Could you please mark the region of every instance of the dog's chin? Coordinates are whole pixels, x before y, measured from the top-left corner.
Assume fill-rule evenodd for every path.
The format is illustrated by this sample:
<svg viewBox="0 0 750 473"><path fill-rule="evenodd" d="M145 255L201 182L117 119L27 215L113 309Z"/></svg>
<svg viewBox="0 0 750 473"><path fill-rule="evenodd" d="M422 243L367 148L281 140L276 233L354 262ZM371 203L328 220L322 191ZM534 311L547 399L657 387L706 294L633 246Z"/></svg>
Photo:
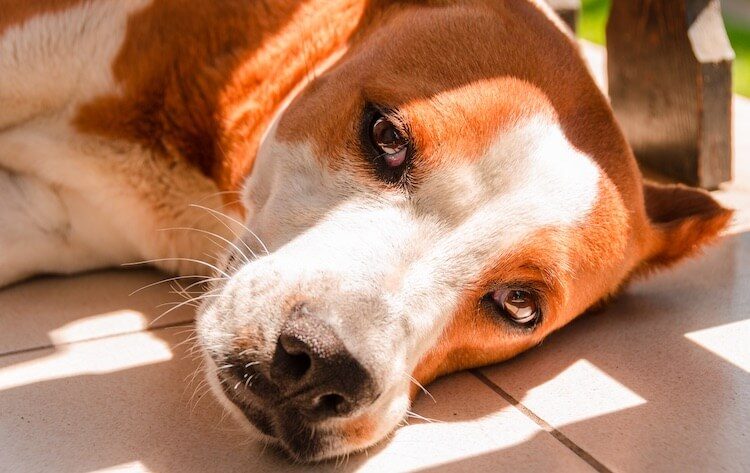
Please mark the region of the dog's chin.
<svg viewBox="0 0 750 473"><path fill-rule="evenodd" d="M392 427L367 425L367 420L359 427L355 425L358 419L354 419L316 424L307 423L302 415L292 410L273 410L263 407L262 401L250 399L246 396L239 397L213 374L208 371L208 380L214 394L244 429L249 438L276 447L295 461L308 463L326 460L364 450L382 440L396 425L402 416L397 418ZM366 419L377 419L377 416L361 416Z"/></svg>

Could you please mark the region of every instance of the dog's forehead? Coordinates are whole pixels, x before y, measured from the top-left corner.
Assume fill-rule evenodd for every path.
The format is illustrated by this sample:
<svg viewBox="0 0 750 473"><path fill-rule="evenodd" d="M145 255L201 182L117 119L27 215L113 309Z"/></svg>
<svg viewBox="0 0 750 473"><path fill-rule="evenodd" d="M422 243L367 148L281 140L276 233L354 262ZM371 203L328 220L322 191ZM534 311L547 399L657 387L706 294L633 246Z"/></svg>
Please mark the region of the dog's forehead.
<svg viewBox="0 0 750 473"><path fill-rule="evenodd" d="M500 130L479 156L468 159L455 158L455 155L442 156L425 165L419 174L423 177L413 197L418 210L438 214L441 219L463 229L475 239L496 244L501 237L506 244L531 232L548 227L572 226L584 222L590 215L597 201L601 171L591 159L571 145L557 123L544 116L535 116L523 120L507 129Z"/></svg>
<svg viewBox="0 0 750 473"><path fill-rule="evenodd" d="M397 13L349 51L340 62L309 87L281 122L279 139L304 144L324 167L340 171L348 189L378 189L361 149L363 111L370 103L398 112L407 124L415 152L409 171L413 184L409 206L418 213L434 215L450 229L430 243L440 246L446 258L473 255L479 263L472 265L474 275L518 241L546 228L577 227L582 234L601 227L606 213L592 211L613 204L637 205L637 172L627 160L618 159L627 146L615 127L605 101L590 78L575 48L536 5L511 2L479 3L470 8L412 8Z"/></svg>

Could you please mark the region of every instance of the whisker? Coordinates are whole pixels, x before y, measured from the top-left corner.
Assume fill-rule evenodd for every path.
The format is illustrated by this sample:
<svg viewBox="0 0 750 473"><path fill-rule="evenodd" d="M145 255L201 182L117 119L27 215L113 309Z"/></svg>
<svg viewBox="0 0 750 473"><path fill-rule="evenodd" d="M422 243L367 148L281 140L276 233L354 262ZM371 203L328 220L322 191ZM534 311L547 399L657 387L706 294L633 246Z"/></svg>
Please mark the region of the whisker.
<svg viewBox="0 0 750 473"><path fill-rule="evenodd" d="M237 232L224 221L219 217L223 217L232 221L236 223L249 231L246 226L234 218L229 216L222 212L203 206L195 204L190 204L190 206L198 208L209 212L212 217L228 229L252 254L255 254L249 246Z"/></svg>
<svg viewBox="0 0 750 473"><path fill-rule="evenodd" d="M198 399L194 402L190 412L191 417L193 415L195 410L200 402L211 390L210 385L209 387L208 382L204 382L199 388L197 388L194 394L191 398L189 402L192 403L193 397L197 394L200 389L203 389L203 393L199 395Z"/></svg>
<svg viewBox="0 0 750 473"><path fill-rule="evenodd" d="M415 412L407 410L405 414L409 417L415 418L430 423L445 423L442 421L425 417L415 413Z"/></svg>
<svg viewBox="0 0 750 473"><path fill-rule="evenodd" d="M229 279L230 277L229 275L214 265L211 264L204 261L190 258L178 258L160 258L149 260L140 261L134 262L124 263L120 266L131 266L147 264L162 262L175 261L183 261L195 263L203 265L210 268L224 276Z"/></svg>
<svg viewBox="0 0 750 473"><path fill-rule="evenodd" d="M196 332L196 330L194 327L190 327L183 330L181 330L175 333L176 336L179 336L186 333L190 333L192 332L195 336ZM192 336L187 339L193 338ZM182 343L184 342L179 342Z"/></svg>
<svg viewBox="0 0 750 473"><path fill-rule="evenodd" d="M182 304L195 303L200 302L202 299L210 297L227 297L223 294L201 294L198 296L193 296L195 297L188 296L185 300L181 301L177 301L161 303L156 306L157 308L168 307Z"/></svg>
<svg viewBox="0 0 750 473"><path fill-rule="evenodd" d="M222 204L220 207L222 210L235 205L235 204L242 203L243 201L241 198L239 199L233 200Z"/></svg>
<svg viewBox="0 0 750 473"><path fill-rule="evenodd" d="M192 373L186 376L184 381L187 381L188 376L190 379L187 383L188 385L192 385L195 381L197 377L202 370L202 366L198 366Z"/></svg>
<svg viewBox="0 0 750 473"><path fill-rule="evenodd" d="M227 279L223 277L216 277L214 278L209 278L199 281L192 283L184 288L186 291L198 285L213 282L222 281ZM215 289L211 289L213 290L217 289L216 287Z"/></svg>
<svg viewBox="0 0 750 473"><path fill-rule="evenodd" d="M245 383L245 387L248 388L249 386L250 381L254 378L255 375L248 377Z"/></svg>
<svg viewBox="0 0 750 473"><path fill-rule="evenodd" d="M411 375L408 373L404 372L405 375L429 397L434 402L432 403L436 403L436 401L433 395L420 383Z"/></svg>
<svg viewBox="0 0 750 473"><path fill-rule="evenodd" d="M208 381L205 379L201 379L197 386L195 388L188 402L191 404L195 396L199 391L200 390L208 384Z"/></svg>
<svg viewBox="0 0 750 473"><path fill-rule="evenodd" d="M197 341L199 335L195 334L191 336L180 342L176 344L172 347L172 350L175 351L184 345L193 342Z"/></svg>
<svg viewBox="0 0 750 473"><path fill-rule="evenodd" d="M149 323L149 327L153 326L156 322L171 312L185 306L196 302L196 299L190 299L178 303L174 306L164 312L157 317L151 322ZM214 295L205 294L199 297L209 296L213 296L217 297L224 296L220 294ZM171 303L174 304L176 303ZM159 305L162 306L164 305Z"/></svg>
<svg viewBox="0 0 750 473"><path fill-rule="evenodd" d="M232 246L245 260L248 264L251 261L248 257L239 247L229 240L215 233L205 230L196 228L188 227L171 227L158 230L161 231L174 231L178 230L193 231L198 232L205 235L209 235L217 238ZM250 250L254 258L258 257Z"/></svg>
<svg viewBox="0 0 750 473"><path fill-rule="evenodd" d="M196 294L200 295L203 294L214 293L222 288L216 287L211 289L191 291L188 290L201 284L205 284L207 282L212 282L218 280L223 280L226 278L211 278L209 279L203 280L196 282L184 287L178 282L174 282L174 284L170 284L170 287L173 291L173 293L180 295L189 299L191 294ZM177 288L174 288L176 284Z"/></svg>
<svg viewBox="0 0 750 473"><path fill-rule="evenodd" d="M240 194L241 196L242 191L233 190L229 190L227 191L219 191L214 193L208 194L199 199L197 202L200 203L204 202L209 199L223 195L232 194Z"/></svg>
<svg viewBox="0 0 750 473"><path fill-rule="evenodd" d="M239 225L249 232L259 243L262 247L266 254L270 254L266 246L262 240L249 228L245 224L234 218L221 212L215 210L208 207L202 206L195 204L190 204L192 206L203 209L211 213L216 216L220 216L230 220ZM229 229L233 231L229 226L225 224ZM238 235L238 237L242 242L242 240Z"/></svg>
<svg viewBox="0 0 750 473"><path fill-rule="evenodd" d="M165 279L146 285L130 293L129 296L132 296L144 290L166 282L175 281L183 279L191 279L196 278L209 279L209 276L197 275L187 275L183 276L178 276Z"/></svg>

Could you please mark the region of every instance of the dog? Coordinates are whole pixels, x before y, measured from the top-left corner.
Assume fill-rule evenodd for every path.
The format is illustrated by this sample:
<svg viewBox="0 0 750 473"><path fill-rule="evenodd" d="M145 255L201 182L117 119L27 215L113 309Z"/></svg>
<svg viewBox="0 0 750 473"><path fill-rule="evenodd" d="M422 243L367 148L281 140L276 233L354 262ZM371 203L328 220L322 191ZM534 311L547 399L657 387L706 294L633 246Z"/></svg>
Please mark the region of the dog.
<svg viewBox="0 0 750 473"><path fill-rule="evenodd" d="M617 294L632 279L676 263L715 239L732 215L703 190L645 183L608 103L595 84L569 31L540 0L210 0L3 0L0 12L0 286L42 273L70 273L143 260L178 277L204 276L207 286L197 317L197 331L209 381L218 397L254 437L274 443L296 460L313 462L362 450L385 438L401 422L419 387L446 373L503 361L539 343L550 333Z"/></svg>

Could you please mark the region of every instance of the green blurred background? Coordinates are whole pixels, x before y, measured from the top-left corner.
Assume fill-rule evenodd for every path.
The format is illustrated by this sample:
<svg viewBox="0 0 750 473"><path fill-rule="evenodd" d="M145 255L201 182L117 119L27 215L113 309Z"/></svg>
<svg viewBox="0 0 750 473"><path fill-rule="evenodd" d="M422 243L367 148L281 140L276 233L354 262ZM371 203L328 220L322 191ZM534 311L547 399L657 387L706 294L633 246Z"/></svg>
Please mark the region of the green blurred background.
<svg viewBox="0 0 750 473"><path fill-rule="evenodd" d="M727 17L725 10L725 22L728 35L736 55L734 66L733 88L735 92L750 97L750 23ZM583 38L599 44L605 44L605 27L610 5L610 0L582 0L582 10L579 25L579 35ZM733 0L738 3L747 3L750 11L750 2L746 0Z"/></svg>

